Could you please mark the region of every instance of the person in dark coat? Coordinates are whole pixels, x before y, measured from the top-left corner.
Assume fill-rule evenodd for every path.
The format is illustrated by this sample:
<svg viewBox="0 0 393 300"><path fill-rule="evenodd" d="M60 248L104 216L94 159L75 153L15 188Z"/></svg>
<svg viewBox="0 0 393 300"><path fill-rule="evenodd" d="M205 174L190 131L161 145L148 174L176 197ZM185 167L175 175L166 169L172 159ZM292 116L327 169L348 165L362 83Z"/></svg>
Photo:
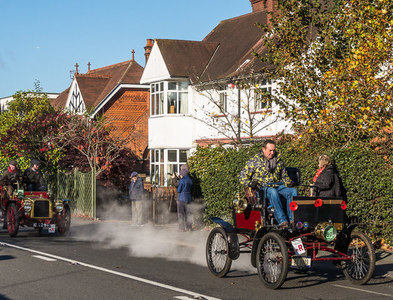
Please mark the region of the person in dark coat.
<svg viewBox="0 0 393 300"><path fill-rule="evenodd" d="M131 202L132 218L134 225L142 225L143 223L143 201L142 203L143 197L144 187L143 180L139 177L137 172L133 171L135 172L132 172L130 178L131 178L131 182L129 186L129 198Z"/></svg>
<svg viewBox="0 0 393 300"><path fill-rule="evenodd" d="M31 162L30 167L24 171L23 178L23 180L26 185L27 192L28 191L46 191L47 189L46 185L43 178L43 175L40 169L40 161L36 159L32 159Z"/></svg>
<svg viewBox="0 0 393 300"><path fill-rule="evenodd" d="M0 184L6 187L7 192L9 196L10 198L15 188L16 183L21 181L21 172L19 169L15 160L11 160L8 167L3 173L2 177L0 179Z"/></svg>
<svg viewBox="0 0 393 300"><path fill-rule="evenodd" d="M178 223L179 227L179 231L184 231L188 230L192 231L192 222L191 215L190 204L192 200L192 196L191 193L193 184L192 180L189 175L188 168L182 168L180 172L180 178L179 184L177 188L177 192L179 193L177 201Z"/></svg>
<svg viewBox="0 0 393 300"><path fill-rule="evenodd" d="M316 173L313 179L314 184L312 185L316 188L313 193L314 196L327 197L341 197L342 195L339 178L337 172L335 172L331 159L326 155L321 155L318 160L319 164L319 168Z"/></svg>

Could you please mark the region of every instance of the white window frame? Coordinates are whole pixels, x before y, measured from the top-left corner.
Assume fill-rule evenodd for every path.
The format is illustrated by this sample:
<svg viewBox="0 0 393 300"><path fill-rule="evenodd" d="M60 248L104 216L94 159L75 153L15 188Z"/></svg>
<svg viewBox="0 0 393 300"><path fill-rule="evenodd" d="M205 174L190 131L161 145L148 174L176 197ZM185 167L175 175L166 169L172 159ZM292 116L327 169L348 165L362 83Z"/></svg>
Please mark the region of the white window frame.
<svg viewBox="0 0 393 300"><path fill-rule="evenodd" d="M152 185L157 186L172 186L172 179L171 177L174 172L179 172L181 166L187 163L187 160L190 154L190 149L179 149L169 148L167 149L150 149L150 155L151 159L150 166L151 181ZM169 151L176 151L176 161L169 161ZM187 159L181 159L180 154L181 152L185 153ZM162 160L156 161L157 153L159 158L163 158Z"/></svg>
<svg viewBox="0 0 393 300"><path fill-rule="evenodd" d="M156 82L150 84L150 116L169 115L185 115L189 113L188 82L183 80L170 80L166 81ZM173 106L169 106L169 93L175 94L175 102ZM186 93L186 99L185 101L186 107L185 111L181 112L184 108L184 103L181 103L181 95ZM175 83L175 88L168 89Z"/></svg>
<svg viewBox="0 0 393 300"><path fill-rule="evenodd" d="M261 99L262 97L261 92L271 94L272 92L272 84L271 80L265 79L263 79L261 83L258 84L254 90L254 103L255 111L257 111L268 110L272 108L272 102L262 103Z"/></svg>

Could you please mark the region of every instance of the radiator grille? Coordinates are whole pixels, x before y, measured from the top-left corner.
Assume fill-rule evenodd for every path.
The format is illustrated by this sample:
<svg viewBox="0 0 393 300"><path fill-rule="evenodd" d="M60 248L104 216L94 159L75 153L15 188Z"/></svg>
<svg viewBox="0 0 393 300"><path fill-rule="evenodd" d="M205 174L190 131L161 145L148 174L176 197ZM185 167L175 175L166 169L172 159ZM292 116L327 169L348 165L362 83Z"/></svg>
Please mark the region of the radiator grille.
<svg viewBox="0 0 393 300"><path fill-rule="evenodd" d="M49 217L49 201L45 200L36 200L34 203L34 217L38 218L39 217Z"/></svg>

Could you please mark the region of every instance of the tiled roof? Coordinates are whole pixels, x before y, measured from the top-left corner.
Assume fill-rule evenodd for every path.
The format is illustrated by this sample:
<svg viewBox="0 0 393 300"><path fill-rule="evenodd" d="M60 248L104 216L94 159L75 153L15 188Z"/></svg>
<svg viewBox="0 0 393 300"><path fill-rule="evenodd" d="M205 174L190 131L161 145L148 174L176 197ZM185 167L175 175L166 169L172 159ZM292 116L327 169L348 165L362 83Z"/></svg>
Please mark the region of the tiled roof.
<svg viewBox="0 0 393 300"><path fill-rule="evenodd" d="M79 87L87 109L91 109L95 107L115 88L120 84L139 84L143 72L143 68L133 60L123 62L92 70L85 74L76 74L75 77ZM62 109L64 108L68 97L69 89L62 92L57 99L53 102L53 106Z"/></svg>
<svg viewBox="0 0 393 300"><path fill-rule="evenodd" d="M206 69L201 77L202 81L216 80L230 77L238 75L248 72L252 70L258 72L262 66L261 62L251 54L253 50L263 51L261 44L261 38L264 32L256 25L257 21L261 24L266 24L267 20L267 14L263 11L259 11L223 21L205 37L204 42L214 42L219 43L219 47L215 53Z"/></svg>
<svg viewBox="0 0 393 300"><path fill-rule="evenodd" d="M197 80L212 56L219 43L179 40L172 40L158 39L156 41L167 67L171 77L188 77L193 81Z"/></svg>
<svg viewBox="0 0 393 300"><path fill-rule="evenodd" d="M267 20L267 14L263 11L259 11L222 21L201 41L167 40L161 39L155 40L160 50L171 77L189 77L192 82L205 82L218 80L240 75L248 74L252 71L257 72L261 70L262 64L252 53L254 49L260 53L264 51L261 42L263 31L256 25L257 23L266 24Z"/></svg>

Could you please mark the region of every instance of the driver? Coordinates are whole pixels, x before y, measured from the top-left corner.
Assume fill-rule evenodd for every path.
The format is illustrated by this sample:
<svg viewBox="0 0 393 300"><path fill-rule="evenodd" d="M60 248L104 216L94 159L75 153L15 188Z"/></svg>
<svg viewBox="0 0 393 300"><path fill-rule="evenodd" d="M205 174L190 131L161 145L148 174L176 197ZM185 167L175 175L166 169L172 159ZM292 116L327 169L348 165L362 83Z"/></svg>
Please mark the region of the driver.
<svg viewBox="0 0 393 300"><path fill-rule="evenodd" d="M30 168L29 168L24 171L23 178L27 186L27 191L46 191L46 185L43 178L42 172L39 170L40 166L40 161L36 159L32 159L31 161Z"/></svg>
<svg viewBox="0 0 393 300"><path fill-rule="evenodd" d="M262 151L250 159L248 161L239 176L239 180L242 185L246 187L250 187L255 190L259 190L266 184L279 182L283 183L276 187L266 187L266 195L274 209L274 215L280 227L284 228L289 226L288 220L293 224L293 214L289 207L290 202L292 202L292 198L297 195L297 189L289 187L292 183L288 175L285 170L284 162L280 159L280 154L276 152L276 143L272 140L264 140L262 147ZM286 199L287 209L287 216L285 215L280 198L280 194Z"/></svg>
<svg viewBox="0 0 393 300"><path fill-rule="evenodd" d="M6 188L7 192L10 198L12 196L14 189L14 185L16 182L20 182L21 174L21 173L17 165L17 164L16 160L11 160L8 167L3 173L2 177L0 179L0 184L7 187Z"/></svg>

